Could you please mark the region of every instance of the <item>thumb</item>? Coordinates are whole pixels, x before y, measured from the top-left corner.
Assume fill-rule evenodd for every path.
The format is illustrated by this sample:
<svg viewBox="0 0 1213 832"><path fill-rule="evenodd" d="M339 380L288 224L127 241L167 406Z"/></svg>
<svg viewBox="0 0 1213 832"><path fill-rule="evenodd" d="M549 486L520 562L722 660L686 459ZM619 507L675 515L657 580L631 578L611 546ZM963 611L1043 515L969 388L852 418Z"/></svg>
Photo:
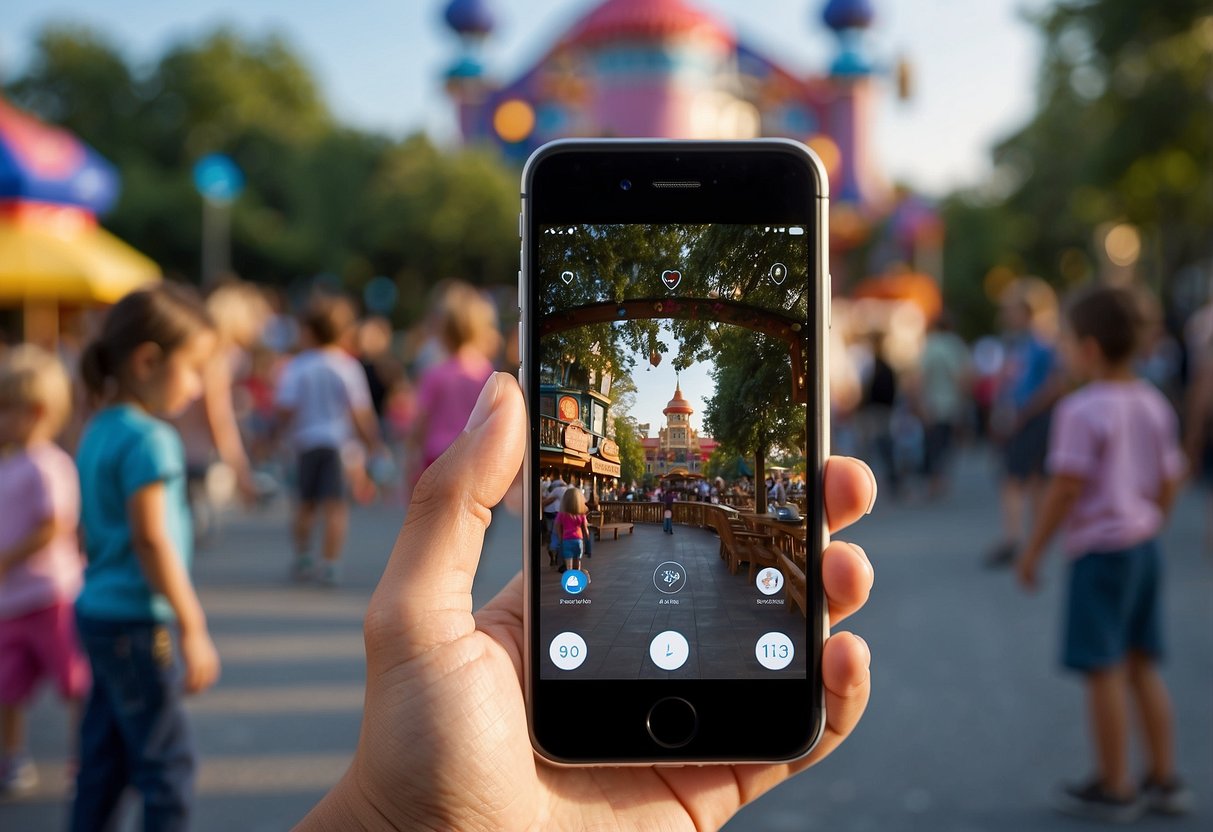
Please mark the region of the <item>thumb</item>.
<svg viewBox="0 0 1213 832"><path fill-rule="evenodd" d="M423 474L414 492L406 520L398 536L388 564L371 601L366 622L369 660L371 642L380 634L395 644L393 660L406 659L470 633L476 628L472 612L471 589L492 507L499 502L519 470L527 436L523 398L517 381L507 373L493 373L484 386L462 434Z"/></svg>

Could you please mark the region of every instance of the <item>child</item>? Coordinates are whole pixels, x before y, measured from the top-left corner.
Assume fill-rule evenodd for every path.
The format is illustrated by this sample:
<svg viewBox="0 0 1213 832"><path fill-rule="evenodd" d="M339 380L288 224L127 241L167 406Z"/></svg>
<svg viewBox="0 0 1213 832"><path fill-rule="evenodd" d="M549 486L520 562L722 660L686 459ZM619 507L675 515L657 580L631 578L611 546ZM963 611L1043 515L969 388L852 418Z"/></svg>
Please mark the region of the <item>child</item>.
<svg viewBox="0 0 1213 832"><path fill-rule="evenodd" d="M1038 563L1055 531L1064 525L1064 546L1071 559L1062 663L1084 674L1096 755L1096 776L1084 785L1064 787L1058 797L1059 810L1105 820L1131 821L1147 808L1166 813L1186 812L1191 797L1174 772L1172 713L1167 690L1155 666L1162 653L1159 550L1157 542L1185 467L1178 443L1176 415L1158 391L1134 375L1132 362L1141 322L1135 299L1127 290L1103 287L1082 294L1068 310L1068 327L1062 346L1066 364L1088 384L1065 398L1056 409L1047 458L1051 479L1035 529L1018 562L1018 576L1026 588L1035 588ZM1141 715L1150 767L1138 790L1129 777L1127 754L1130 695Z"/></svg>
<svg viewBox="0 0 1213 832"><path fill-rule="evenodd" d="M581 569L582 554L589 555L590 537L586 516L587 508L583 494L578 488L569 487L564 492L555 521L555 532L560 542L560 553L565 565L565 571L572 569Z"/></svg>
<svg viewBox="0 0 1213 832"><path fill-rule="evenodd" d="M410 438L408 458L412 467L406 489L410 494L422 474L461 434L482 389L494 370L489 357L496 354L500 346L496 310L492 303L473 287L453 280L439 301L435 326L448 357L423 371L418 382L417 415Z"/></svg>
<svg viewBox="0 0 1213 832"><path fill-rule="evenodd" d="M309 553L312 530L318 511L324 522L322 554L325 565L318 577L326 586L335 586L338 580L338 566L346 532L348 512L342 454L356 430L363 443L376 449L380 446L376 419L365 374L360 364L340 346L354 324L354 314L349 302L339 298L317 298L304 317L304 331L311 345L285 366L275 400L280 424L290 424L292 446L297 454L298 502L294 524L295 559L293 572L297 581L313 577L314 565Z"/></svg>
<svg viewBox="0 0 1213 832"><path fill-rule="evenodd" d="M15 348L0 361L0 506L4 506L4 519L0 524L0 796L26 790L36 785L36 770L23 752L24 712L43 677L53 678L62 697L69 702L74 717L89 686L88 664L79 648L72 606L80 589L83 565L77 543L79 486L74 462L53 440L69 418L72 388L64 368L53 356L36 347L27 345Z"/></svg>
<svg viewBox="0 0 1213 832"><path fill-rule="evenodd" d="M81 515L87 559L83 589L76 604L78 630L92 668L94 684L82 719L80 761L70 827L75 832L107 828L123 792L132 785L142 796L144 829L175 830L188 828L196 758L183 704L183 695L210 688L219 675L219 660L188 572L193 539L186 489L185 454L179 435L163 418L176 416L203 393L203 374L217 341L209 317L198 295L182 286L167 283L127 295L108 312L99 337L82 355L82 378L99 409L86 426L77 453L82 499ZM176 623L180 661L169 630Z"/></svg>

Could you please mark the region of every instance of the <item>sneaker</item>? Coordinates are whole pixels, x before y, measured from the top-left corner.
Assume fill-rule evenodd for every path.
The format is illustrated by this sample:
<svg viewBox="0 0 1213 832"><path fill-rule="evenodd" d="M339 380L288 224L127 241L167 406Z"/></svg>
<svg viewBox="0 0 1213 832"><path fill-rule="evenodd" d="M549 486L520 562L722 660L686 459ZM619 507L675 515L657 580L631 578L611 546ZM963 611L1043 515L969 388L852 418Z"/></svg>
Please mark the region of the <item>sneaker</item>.
<svg viewBox="0 0 1213 832"><path fill-rule="evenodd" d="M339 563L326 561L319 570L319 581L322 586L331 588L338 586L340 577Z"/></svg>
<svg viewBox="0 0 1213 832"><path fill-rule="evenodd" d="M1126 798L1119 798L1107 792L1100 780L1096 779L1084 784L1062 786L1055 795L1053 800L1054 808L1067 815L1110 823L1130 823L1140 818L1146 810L1146 805L1139 794Z"/></svg>
<svg viewBox="0 0 1213 832"><path fill-rule="evenodd" d="M1018 549L1016 544L1008 542L1004 542L993 548L987 555L984 561L985 568L996 569L1003 568L1011 566L1014 562Z"/></svg>
<svg viewBox="0 0 1213 832"><path fill-rule="evenodd" d="M24 754L0 760L0 796L11 796L31 791L37 786L38 780L37 772L30 758Z"/></svg>
<svg viewBox="0 0 1213 832"><path fill-rule="evenodd" d="M291 570L291 577L295 582L300 583L306 582L310 580L314 577L315 565L311 557L307 556L297 556L294 561Z"/></svg>
<svg viewBox="0 0 1213 832"><path fill-rule="evenodd" d="M1149 811L1161 814L1176 816L1187 814L1193 809L1194 797L1189 788L1175 775L1167 783L1161 783L1148 776L1143 782L1140 789Z"/></svg>

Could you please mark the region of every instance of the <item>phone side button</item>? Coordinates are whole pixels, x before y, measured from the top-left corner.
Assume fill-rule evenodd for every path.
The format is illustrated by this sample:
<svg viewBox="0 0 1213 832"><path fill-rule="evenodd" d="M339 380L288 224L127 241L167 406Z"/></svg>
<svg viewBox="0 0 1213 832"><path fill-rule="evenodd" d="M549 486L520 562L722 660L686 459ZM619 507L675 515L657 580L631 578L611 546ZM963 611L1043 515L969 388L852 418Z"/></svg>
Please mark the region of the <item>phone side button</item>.
<svg viewBox="0 0 1213 832"><path fill-rule="evenodd" d="M646 721L646 727L652 739L659 745L665 748L674 749L685 746L696 736L698 729L698 718L694 706L686 700L679 697L668 697L658 701L649 711Z"/></svg>

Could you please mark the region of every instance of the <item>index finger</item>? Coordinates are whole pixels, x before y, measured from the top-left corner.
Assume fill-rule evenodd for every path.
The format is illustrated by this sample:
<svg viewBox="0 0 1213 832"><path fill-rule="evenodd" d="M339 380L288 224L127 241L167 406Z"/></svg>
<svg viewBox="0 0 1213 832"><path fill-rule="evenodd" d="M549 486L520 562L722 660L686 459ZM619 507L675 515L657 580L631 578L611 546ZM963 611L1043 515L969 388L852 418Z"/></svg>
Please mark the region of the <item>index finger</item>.
<svg viewBox="0 0 1213 832"><path fill-rule="evenodd" d="M877 495L877 482L871 469L864 461L851 457L833 456L827 461L824 478L825 509L830 532L834 533L852 524L873 509Z"/></svg>

